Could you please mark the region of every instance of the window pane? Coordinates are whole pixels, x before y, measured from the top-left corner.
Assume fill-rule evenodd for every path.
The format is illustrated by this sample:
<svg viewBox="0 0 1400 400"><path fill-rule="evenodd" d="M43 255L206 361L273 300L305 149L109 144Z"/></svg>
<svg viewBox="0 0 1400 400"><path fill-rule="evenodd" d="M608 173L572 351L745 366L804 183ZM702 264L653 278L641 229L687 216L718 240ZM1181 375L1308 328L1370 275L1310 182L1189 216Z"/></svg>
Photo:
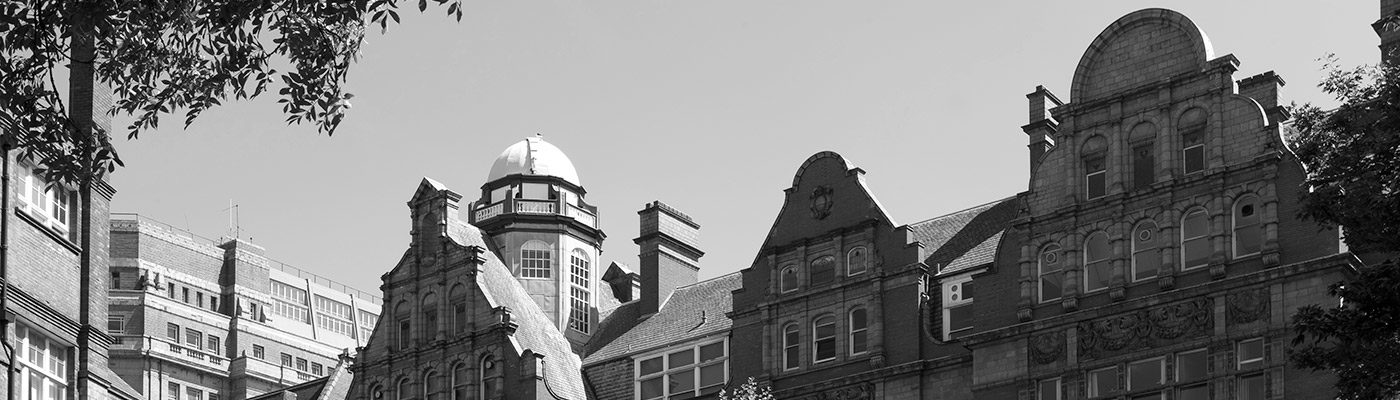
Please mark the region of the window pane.
<svg viewBox="0 0 1400 400"><path fill-rule="evenodd" d="M702 388L723 383L725 379L724 362L700 368L700 385Z"/></svg>
<svg viewBox="0 0 1400 400"><path fill-rule="evenodd" d="M852 354L864 353L867 349L867 344L866 331L863 330L852 333L851 338Z"/></svg>
<svg viewBox="0 0 1400 400"><path fill-rule="evenodd" d="M799 367L800 359L799 348L796 345L785 348L785 363L784 368L788 369L795 368Z"/></svg>
<svg viewBox="0 0 1400 400"><path fill-rule="evenodd" d="M1134 390L1149 388L1163 384L1164 360L1158 359L1128 364L1128 390Z"/></svg>
<svg viewBox="0 0 1400 400"><path fill-rule="evenodd" d="M835 335L835 327L833 319L828 317L823 319L819 319L816 324L815 332L818 339L832 337Z"/></svg>
<svg viewBox="0 0 1400 400"><path fill-rule="evenodd" d="M694 364L694 351L691 349L686 349L681 351L673 352L668 355L668 361L667 368L672 369L683 366Z"/></svg>
<svg viewBox="0 0 1400 400"><path fill-rule="evenodd" d="M1086 262L1092 262L1107 259L1111 254L1111 250L1107 235L1102 233L1097 233L1090 236L1086 241L1086 254L1085 258Z"/></svg>
<svg viewBox="0 0 1400 400"><path fill-rule="evenodd" d="M1038 385L1038 395L1037 400L1060 400L1060 379L1049 379L1040 381Z"/></svg>
<svg viewBox="0 0 1400 400"><path fill-rule="evenodd" d="M1154 181L1155 175L1155 159L1152 145L1147 145L1134 149L1133 158L1133 164L1134 188L1144 188L1151 185Z"/></svg>
<svg viewBox="0 0 1400 400"><path fill-rule="evenodd" d="M1207 238L1200 238L1183 243L1184 260L1183 265L1186 268L1197 267L1207 265L1209 261L1210 251L1210 244Z"/></svg>
<svg viewBox="0 0 1400 400"><path fill-rule="evenodd" d="M1085 269L1085 292L1103 289L1108 287L1112 276L1111 267L1111 263L1107 261L1100 261L1100 262L1088 264Z"/></svg>
<svg viewBox="0 0 1400 400"><path fill-rule="evenodd" d="M973 281L968 281L961 284L962 290L963 300L971 300L974 298L973 285Z"/></svg>
<svg viewBox="0 0 1400 400"><path fill-rule="evenodd" d="M1197 386L1186 387L1179 389L1176 400L1208 400L1209 395L1207 384L1195 385Z"/></svg>
<svg viewBox="0 0 1400 400"><path fill-rule="evenodd" d="M1186 216L1183 220L1183 238L1188 239L1205 236L1208 232L1208 226L1205 212L1201 211L1194 211Z"/></svg>
<svg viewBox="0 0 1400 400"><path fill-rule="evenodd" d="M1095 198L1103 196L1106 194L1106 174L1103 172L1096 172L1088 175L1086 177L1087 196L1090 198Z"/></svg>
<svg viewBox="0 0 1400 400"><path fill-rule="evenodd" d="M798 283L796 268L789 266L782 270L781 277L780 276L782 291L785 292L797 289Z"/></svg>
<svg viewBox="0 0 1400 400"><path fill-rule="evenodd" d="M951 332L973 327L973 320L972 307L968 305L963 306L948 308L949 330Z"/></svg>
<svg viewBox="0 0 1400 400"><path fill-rule="evenodd" d="M691 369L690 369L668 375L668 379L669 393L673 395L685 392L693 392L695 383L695 370Z"/></svg>
<svg viewBox="0 0 1400 400"><path fill-rule="evenodd" d="M1184 150L1184 172L1188 174L1201 171L1204 169L1204 146L1192 146L1194 147L1189 147Z"/></svg>
<svg viewBox="0 0 1400 400"><path fill-rule="evenodd" d="M712 344L701 346L699 350L700 358L700 362L705 362L724 357L724 342L717 342Z"/></svg>
<svg viewBox="0 0 1400 400"><path fill-rule="evenodd" d="M1207 373L1207 353L1203 350L1190 352L1176 355L1176 369L1178 382L1187 382L1205 377Z"/></svg>
<svg viewBox="0 0 1400 400"><path fill-rule="evenodd" d="M1256 375L1244 376L1239 378L1238 389L1238 400L1264 400L1264 381L1262 373Z"/></svg>
<svg viewBox="0 0 1400 400"><path fill-rule="evenodd" d="M1089 391L1090 396L1099 396L1111 394L1118 390L1117 371L1115 368L1110 368L1106 369L1089 372Z"/></svg>
<svg viewBox="0 0 1400 400"><path fill-rule="evenodd" d="M825 284L831 282L834 278L834 258L830 256L825 256L814 260L811 264L811 285L816 285Z"/></svg>
<svg viewBox="0 0 1400 400"><path fill-rule="evenodd" d="M834 338L829 338L816 341L816 360L824 360L833 359L835 356L835 342Z"/></svg>
<svg viewBox="0 0 1400 400"><path fill-rule="evenodd" d="M1238 354L1239 366L1242 368L1253 367L1262 364L1264 355L1263 344L1262 339L1253 339L1240 342L1238 346Z"/></svg>
<svg viewBox="0 0 1400 400"><path fill-rule="evenodd" d="M659 398L664 395L663 389L662 378L658 377L648 380L642 381L640 385L641 398L645 400Z"/></svg>
<svg viewBox="0 0 1400 400"><path fill-rule="evenodd" d="M847 275L853 275L861 273L865 271L867 263L866 251L864 247L858 247L848 252L847 265Z"/></svg>
<svg viewBox="0 0 1400 400"><path fill-rule="evenodd" d="M1154 251L1149 250L1134 254L1133 262L1134 264L1133 281L1152 278L1157 276L1161 261L1161 257Z"/></svg>
<svg viewBox="0 0 1400 400"><path fill-rule="evenodd" d="M1062 291L1061 289L1062 277L1059 273L1044 275L1041 278L1041 297L1042 301L1060 298Z"/></svg>

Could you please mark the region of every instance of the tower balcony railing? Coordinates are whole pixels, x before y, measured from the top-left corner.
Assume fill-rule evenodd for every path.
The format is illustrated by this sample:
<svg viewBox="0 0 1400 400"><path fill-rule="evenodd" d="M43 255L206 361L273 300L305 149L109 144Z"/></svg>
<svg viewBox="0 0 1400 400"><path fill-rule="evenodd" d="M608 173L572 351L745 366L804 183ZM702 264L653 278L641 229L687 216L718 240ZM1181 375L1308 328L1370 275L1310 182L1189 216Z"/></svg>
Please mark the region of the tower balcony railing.
<svg viewBox="0 0 1400 400"><path fill-rule="evenodd" d="M592 227L597 227L597 214L588 207L572 204L557 200L519 199L507 199L476 208L471 215L471 223L478 223L490 220L506 214L562 215L573 219L585 225Z"/></svg>

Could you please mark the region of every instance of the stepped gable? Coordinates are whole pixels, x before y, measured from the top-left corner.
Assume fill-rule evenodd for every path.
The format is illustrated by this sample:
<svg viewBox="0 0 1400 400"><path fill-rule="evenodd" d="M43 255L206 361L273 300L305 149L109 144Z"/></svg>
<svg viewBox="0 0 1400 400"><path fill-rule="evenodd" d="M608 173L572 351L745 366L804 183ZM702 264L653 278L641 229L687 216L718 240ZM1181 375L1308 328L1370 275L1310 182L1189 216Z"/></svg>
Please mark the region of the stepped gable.
<svg viewBox="0 0 1400 400"><path fill-rule="evenodd" d="M655 349L727 331L732 327L732 321L725 315L732 310L731 292L741 287L742 281L740 273L736 272L708 280L677 288L659 311L591 354L584 361L585 365L597 364L611 359L639 354ZM613 313L613 318L624 318L623 309ZM637 302L630 302L622 307L627 307Z"/></svg>
<svg viewBox="0 0 1400 400"><path fill-rule="evenodd" d="M1017 214L1016 200L1013 196L909 225L915 239L923 245L929 254L923 262L931 268L937 268L939 273L944 273L987 264L993 261L1000 238Z"/></svg>
<svg viewBox="0 0 1400 400"><path fill-rule="evenodd" d="M504 264L496 256L494 252L486 252L476 280L479 289L492 307L504 306L510 309L512 317L520 328L512 335L519 347L516 352L522 352L527 349L545 356L543 361L546 383L551 391L564 398L577 399L587 398L582 377L580 360L571 350L569 342L558 329L553 329L550 320L530 297ZM474 226L459 220L448 220L448 237L459 246L476 246L486 249L492 248L484 233Z"/></svg>

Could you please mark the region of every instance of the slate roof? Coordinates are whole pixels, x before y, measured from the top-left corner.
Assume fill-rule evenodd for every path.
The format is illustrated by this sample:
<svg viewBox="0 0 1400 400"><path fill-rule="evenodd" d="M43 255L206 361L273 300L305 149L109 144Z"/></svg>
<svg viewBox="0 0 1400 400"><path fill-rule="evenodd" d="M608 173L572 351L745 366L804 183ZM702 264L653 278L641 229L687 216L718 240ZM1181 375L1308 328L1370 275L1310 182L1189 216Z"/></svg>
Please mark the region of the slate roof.
<svg viewBox="0 0 1400 400"><path fill-rule="evenodd" d="M528 349L545 356L543 361L545 381L551 391L560 396L571 399L587 399L579 357L571 351L569 342L558 329L541 329L553 326L550 320L531 298L507 268L491 250L481 254L486 260L477 276L478 287L492 307L503 306L510 308L513 320L520 326L513 336L521 351ZM450 238L456 243L463 246L477 246L483 249L491 249L490 240L478 228L460 220L449 219L448 232Z"/></svg>
<svg viewBox="0 0 1400 400"><path fill-rule="evenodd" d="M600 321L593 335L585 346L583 354L585 358L604 347L636 326L639 321L640 313L640 300L634 300L620 305L604 314L600 312Z"/></svg>
<svg viewBox="0 0 1400 400"><path fill-rule="evenodd" d="M330 369L329 374L323 377L273 391L249 398L248 400L281 399L285 392L293 392L298 400L342 400L347 398L351 384L352 378L346 363L343 362Z"/></svg>
<svg viewBox="0 0 1400 400"><path fill-rule="evenodd" d="M733 322L725 315L732 310L732 291L742 286L742 277L739 271L708 280L677 288L658 312L637 324L586 357L584 364L589 365L656 349L672 344L700 338L729 330ZM610 315L611 319L624 318L624 308ZM622 305L627 307L635 302Z"/></svg>
<svg viewBox="0 0 1400 400"><path fill-rule="evenodd" d="M930 268L937 268L940 273L944 273L978 266L993 262L997 246L1003 233L1017 215L1016 197L1009 197L910 225L915 239L924 245L928 255L924 261Z"/></svg>

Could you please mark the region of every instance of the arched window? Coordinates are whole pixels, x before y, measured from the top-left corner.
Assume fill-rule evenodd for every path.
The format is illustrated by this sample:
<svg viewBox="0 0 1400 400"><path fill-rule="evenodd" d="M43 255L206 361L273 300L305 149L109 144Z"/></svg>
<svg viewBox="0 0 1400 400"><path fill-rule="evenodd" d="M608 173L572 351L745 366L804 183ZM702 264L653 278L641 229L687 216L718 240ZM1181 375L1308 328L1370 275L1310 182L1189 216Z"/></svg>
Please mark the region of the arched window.
<svg viewBox="0 0 1400 400"><path fill-rule="evenodd" d="M451 303L452 321L449 329L455 334L458 335L467 333L469 329L469 322L467 308L467 291L464 285L459 283L454 285L449 292L449 300Z"/></svg>
<svg viewBox="0 0 1400 400"><path fill-rule="evenodd" d="M466 363L462 362L453 366L451 375L452 395L452 400L467 400L468 396L468 389L470 380Z"/></svg>
<svg viewBox="0 0 1400 400"><path fill-rule="evenodd" d="M411 309L407 301L400 301L396 306L394 316L398 323L398 338L399 350L409 349L412 345L411 314Z"/></svg>
<svg viewBox="0 0 1400 400"><path fill-rule="evenodd" d="M1186 213L1182 220L1181 237L1182 269L1189 269L1208 265L1210 256L1211 248L1208 236L1208 219L1204 209L1196 209Z"/></svg>
<svg viewBox="0 0 1400 400"><path fill-rule="evenodd" d="M863 308L855 308L849 314L849 350L851 355L857 355L866 353L868 349L867 333L868 327L867 311Z"/></svg>
<svg viewBox="0 0 1400 400"><path fill-rule="evenodd" d="M822 256L811 261L810 266L811 276L810 283L813 287L829 283L834 280L834 257L830 256Z"/></svg>
<svg viewBox="0 0 1400 400"><path fill-rule="evenodd" d="M1155 250L1159 247L1158 232L1156 224L1150 221L1146 221L1139 224L1133 229L1132 240L1132 280L1136 281L1148 279L1158 276L1161 263L1161 255Z"/></svg>
<svg viewBox="0 0 1400 400"><path fill-rule="evenodd" d="M1039 295L1041 303L1058 299L1062 296L1062 286L1064 282L1060 250L1060 246L1056 244L1051 244L1042 249L1038 257L1039 283Z"/></svg>
<svg viewBox="0 0 1400 400"><path fill-rule="evenodd" d="M868 260L866 247L858 246L848 252L846 265L847 271L847 276L854 276L865 272L867 268L867 260Z"/></svg>
<svg viewBox="0 0 1400 400"><path fill-rule="evenodd" d="M1128 138L1132 144L1132 163L1133 189L1141 189L1151 186L1155 181L1155 169L1156 171L1154 141L1157 131L1156 126L1150 122L1142 122L1133 127Z"/></svg>
<svg viewBox="0 0 1400 400"><path fill-rule="evenodd" d="M785 326L783 330L783 369L788 370L799 368L800 363L800 330L797 324L793 323Z"/></svg>
<svg viewBox="0 0 1400 400"><path fill-rule="evenodd" d="M498 398L499 391L498 384L500 373L500 368L492 355L488 354L480 358L478 374L478 399L487 400L487 399Z"/></svg>
<svg viewBox="0 0 1400 400"><path fill-rule="evenodd" d="M431 292L424 296L422 306L423 323L421 333L425 341L431 341L435 339L438 331L438 302L436 293Z"/></svg>
<svg viewBox="0 0 1400 400"><path fill-rule="evenodd" d="M396 386L396 391L395 395L396 400L408 400L411 398L410 383L410 378L404 377L399 380Z"/></svg>
<svg viewBox="0 0 1400 400"><path fill-rule="evenodd" d="M589 333L591 311L590 288L589 282L591 273L591 266L590 257L582 249L574 249L571 254L571 273L570 278L571 308L569 320L569 327L582 333Z"/></svg>
<svg viewBox="0 0 1400 400"><path fill-rule="evenodd" d="M380 384L374 384L369 390L367 398L371 400L383 400L384 391L383 390L383 386Z"/></svg>
<svg viewBox="0 0 1400 400"><path fill-rule="evenodd" d="M785 293L797 290L799 286L798 281L799 281L797 267L794 265L790 265L783 267L780 273L780 278L781 292Z"/></svg>
<svg viewBox="0 0 1400 400"><path fill-rule="evenodd" d="M1088 236L1085 242L1084 253L1084 263L1085 293L1105 289L1109 286L1112 276L1110 257L1112 252L1107 235L1103 232L1097 232Z"/></svg>
<svg viewBox="0 0 1400 400"><path fill-rule="evenodd" d="M1234 257L1238 258L1259 253L1262 246L1263 233L1258 203L1258 197L1253 195L1247 195L1238 199L1233 206L1232 216Z"/></svg>
<svg viewBox="0 0 1400 400"><path fill-rule="evenodd" d="M552 269L552 251L548 244L541 241L532 240L527 242L521 247L520 254L520 276L524 278L550 278Z"/></svg>
<svg viewBox="0 0 1400 400"><path fill-rule="evenodd" d="M430 370L424 374L423 383L424 392L422 397L426 400L440 400L443 396L441 377L436 370Z"/></svg>
<svg viewBox="0 0 1400 400"><path fill-rule="evenodd" d="M836 355L836 345L835 340L836 334L835 317L828 315L814 319L813 326L813 364L834 360Z"/></svg>
<svg viewBox="0 0 1400 400"><path fill-rule="evenodd" d="M1184 174L1191 174L1203 171L1205 167L1204 140L1207 116L1205 112L1199 108L1194 108L1184 113L1180 118L1178 124L1178 130L1181 134L1182 164Z"/></svg>

